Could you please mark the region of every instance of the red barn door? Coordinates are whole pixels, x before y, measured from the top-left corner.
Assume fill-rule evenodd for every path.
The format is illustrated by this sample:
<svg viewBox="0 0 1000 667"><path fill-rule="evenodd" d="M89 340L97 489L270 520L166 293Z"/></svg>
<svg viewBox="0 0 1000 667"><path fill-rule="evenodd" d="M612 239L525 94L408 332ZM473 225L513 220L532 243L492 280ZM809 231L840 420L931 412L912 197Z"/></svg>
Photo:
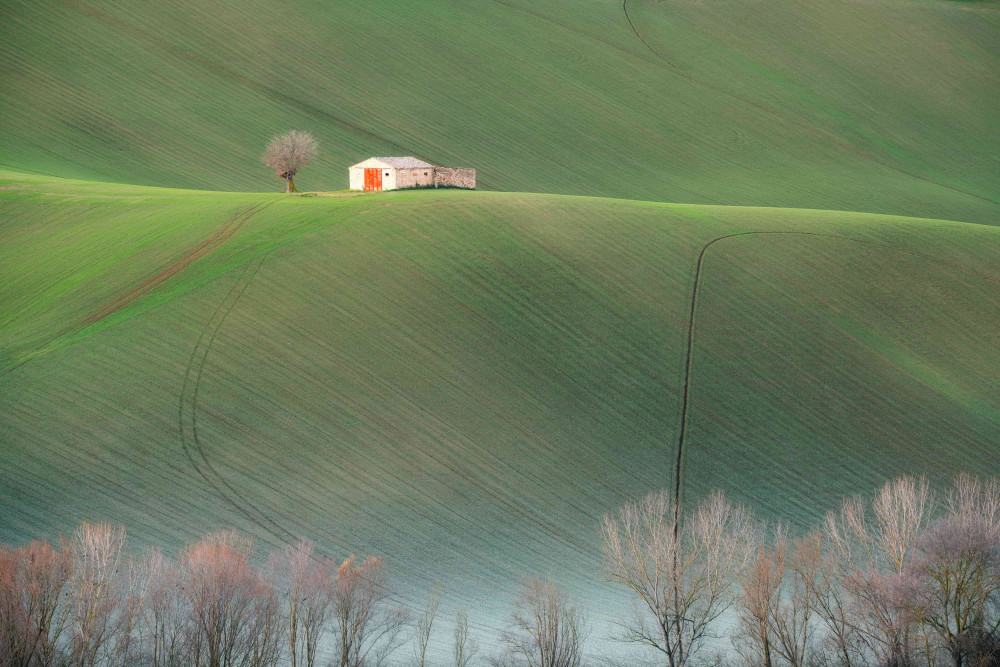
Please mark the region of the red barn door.
<svg viewBox="0 0 1000 667"><path fill-rule="evenodd" d="M382 176L381 169L377 168L366 168L364 171L364 191L382 191Z"/></svg>

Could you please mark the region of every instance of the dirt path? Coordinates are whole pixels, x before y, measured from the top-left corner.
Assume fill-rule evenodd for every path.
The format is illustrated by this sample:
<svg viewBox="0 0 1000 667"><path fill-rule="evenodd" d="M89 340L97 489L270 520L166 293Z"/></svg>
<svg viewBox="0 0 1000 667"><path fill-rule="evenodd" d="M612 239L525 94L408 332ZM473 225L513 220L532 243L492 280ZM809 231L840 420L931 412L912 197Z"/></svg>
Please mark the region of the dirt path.
<svg viewBox="0 0 1000 667"><path fill-rule="evenodd" d="M257 204L237 214L210 237L201 243L191 248L181 257L145 280L134 288L118 296L103 305L71 328L72 331L93 324L124 308L155 289L199 259L210 253L230 239L252 216L271 204Z"/></svg>
<svg viewBox="0 0 1000 667"><path fill-rule="evenodd" d="M189 249L180 257L161 268L138 285L116 296L81 319L63 328L57 333L46 338L25 356L23 360L1 371L0 376L5 375L28 363L36 353L60 339L101 321L113 314L125 308L162 285L196 261L206 256L221 246L240 230L247 221L257 213L269 207L271 203L253 205L239 212L205 240Z"/></svg>

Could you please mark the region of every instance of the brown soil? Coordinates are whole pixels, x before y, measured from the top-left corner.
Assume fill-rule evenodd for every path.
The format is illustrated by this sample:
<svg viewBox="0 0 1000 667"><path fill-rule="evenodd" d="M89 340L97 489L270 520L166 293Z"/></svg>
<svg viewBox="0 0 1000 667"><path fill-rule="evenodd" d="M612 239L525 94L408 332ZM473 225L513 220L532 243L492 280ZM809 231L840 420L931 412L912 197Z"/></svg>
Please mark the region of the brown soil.
<svg viewBox="0 0 1000 667"><path fill-rule="evenodd" d="M223 244L237 232L262 206L256 205L239 213L206 240L191 248L178 259L153 275L143 280L140 284L106 303L75 325L71 330L82 328L95 323L124 308L161 285L197 260L205 256Z"/></svg>

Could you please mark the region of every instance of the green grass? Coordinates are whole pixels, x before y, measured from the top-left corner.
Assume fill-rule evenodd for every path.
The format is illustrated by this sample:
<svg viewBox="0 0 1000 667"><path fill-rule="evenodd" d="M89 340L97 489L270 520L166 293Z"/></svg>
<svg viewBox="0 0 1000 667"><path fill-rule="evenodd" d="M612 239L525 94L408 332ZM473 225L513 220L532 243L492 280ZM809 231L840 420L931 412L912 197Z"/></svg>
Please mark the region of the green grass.
<svg viewBox="0 0 1000 667"><path fill-rule="evenodd" d="M347 166L373 154L415 154L442 164L478 167L481 188L711 204L774 206L866 211L997 224L1000 213L1000 114L1000 16L996 3L814 0L629 1L626 6L643 43L627 22L620 0L492 0L401 2L394 0L195 1L152 3L130 0L10 0L0 10L0 162L14 168L85 179L216 190L269 190L282 185L260 165L259 156L269 136L290 128L309 129L321 139L322 159L298 178L301 187L320 190L346 187Z"/></svg>
<svg viewBox="0 0 1000 667"><path fill-rule="evenodd" d="M2 444L0 543L66 532L79 520L111 519L127 524L137 542L172 547L213 527L238 526L266 543L307 534L332 553L376 551L390 556L403 590L413 594L440 580L450 592L449 604L466 606L495 627L521 576L551 573L579 596L603 624L613 597L601 575L597 523L603 513L652 489L673 486L693 273L704 244L722 235L760 232L718 241L706 252L698 298L682 487L686 502L718 486L763 514L806 526L850 492L867 492L891 474L925 471L941 482L958 470L1000 474L995 314L1000 306L1000 229L983 225L842 212L664 204L581 197L457 191L299 197L196 192L72 182L7 174L0 177L0 302L0 440ZM163 283L96 322L91 316L179 261L245 209L263 204L229 239Z"/></svg>
<svg viewBox="0 0 1000 667"><path fill-rule="evenodd" d="M521 576L550 573L581 598L603 628L621 607L600 573L597 521L622 501L675 483L695 267L706 244L721 237L704 254L695 311L680 485L685 503L716 487L767 516L807 526L846 494L868 492L888 476L915 471L942 481L958 470L1000 474L1000 353L995 332L1000 296L1000 13L996 2L853 0L586 0L264 1L9 0L0 6L0 170L0 240L0 543L65 533L82 519L126 523L138 543L174 548L211 528L235 526L268 543L308 534L325 551L387 554L409 603L436 580L485 627L496 628ZM394 154L478 169L479 190L344 194L348 166L369 156ZM319 136L322 156L296 179L314 197L259 193L283 186L258 161L268 137L294 127Z"/></svg>

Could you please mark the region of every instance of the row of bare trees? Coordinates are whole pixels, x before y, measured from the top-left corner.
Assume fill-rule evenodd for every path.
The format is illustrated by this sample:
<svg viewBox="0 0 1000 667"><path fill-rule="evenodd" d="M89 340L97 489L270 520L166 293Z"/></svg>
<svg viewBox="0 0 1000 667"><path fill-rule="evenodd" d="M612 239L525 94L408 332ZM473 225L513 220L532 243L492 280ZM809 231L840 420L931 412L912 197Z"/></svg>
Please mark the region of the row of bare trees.
<svg viewBox="0 0 1000 667"><path fill-rule="evenodd" d="M42 539L18 548L0 547L0 666L65 665L79 666L116 665L259 667L281 664L309 667L322 663L344 667L375 667L392 662L425 666L441 599L441 587L435 588L427 604L411 624L407 611L391 602L384 561L371 556L360 562L352 556L341 562L319 554L306 539L274 551L261 569L252 565L253 543L234 531L216 532L184 548L175 560L154 549L137 558L125 552L125 529L107 524L82 524L71 538L55 547ZM495 664L580 665L582 619L554 583L528 579L503 636L501 652L488 659ZM480 653L479 643L470 633L467 615L460 611L455 618L452 656L455 667L467 667ZM400 656L400 648L413 637L413 661Z"/></svg>
<svg viewBox="0 0 1000 667"><path fill-rule="evenodd" d="M82 524L71 538L56 547L42 540L17 548L0 548L0 665L48 665L261 666L281 664L310 667L317 663L321 642L341 667L383 664L402 644L407 617L404 611L390 603L383 560L372 556L358 563L353 556L342 562L318 556L307 540L274 552L263 569L252 565L252 541L232 531L212 534L186 547L174 560L153 549L137 559L125 553L125 529L105 524Z"/></svg>
<svg viewBox="0 0 1000 667"><path fill-rule="evenodd" d="M823 527L793 539L782 525L769 528L716 493L682 516L666 493L656 493L605 518L603 527L608 577L632 591L638 603L634 617L623 624L619 639L649 647L670 667L711 663L724 635L732 642L733 652L715 663L773 667L952 665L962 667L1000 665L1000 482L963 475L939 498L925 479L905 477L888 482L870 503L854 497L826 517Z"/></svg>
<svg viewBox="0 0 1000 667"><path fill-rule="evenodd" d="M602 527L607 578L633 593L633 615L623 615L617 640L645 647L657 663L675 667L709 664L766 667L951 665L965 667L1000 665L1000 482L961 475L944 494L934 494L926 480L904 477L888 482L870 502L855 497L827 516L821 528L793 538L783 525L769 527L716 492L688 511L680 512L667 492L654 493L605 517ZM0 547L0 665L230 665L312 667L318 663L360 667L397 663L426 665L442 594L438 587L412 622L405 610L391 602L384 562L376 557L338 561L319 554L307 540L274 551L263 567L254 567L252 542L234 532L214 533L186 547L174 560L153 549L138 558L126 554L124 528L85 524L57 547L40 540L18 548ZM466 667L478 656L499 667L579 667L586 663L587 618L552 580L528 579L492 655L482 656L464 613L456 615L450 664ZM412 658L401 657L400 647L412 641Z"/></svg>

